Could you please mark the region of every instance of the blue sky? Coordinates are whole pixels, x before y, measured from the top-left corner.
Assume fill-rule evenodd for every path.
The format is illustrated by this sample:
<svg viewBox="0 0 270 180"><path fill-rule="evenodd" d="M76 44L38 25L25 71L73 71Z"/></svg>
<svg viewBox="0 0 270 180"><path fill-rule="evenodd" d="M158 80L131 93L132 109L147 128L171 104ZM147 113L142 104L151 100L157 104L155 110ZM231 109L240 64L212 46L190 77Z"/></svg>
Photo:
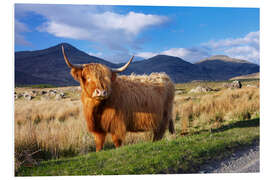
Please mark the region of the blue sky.
<svg viewBox="0 0 270 180"><path fill-rule="evenodd" d="M230 8L198 7L177 7L155 6L108 6L80 5L69 5L15 4L15 51L43 49L64 42L69 43L81 50L92 55L103 58L115 63L124 62L132 55L142 58L148 58L158 54L162 54L176 56L193 63L213 55L221 54L236 58L244 59L254 63L259 64L259 8Z"/></svg>

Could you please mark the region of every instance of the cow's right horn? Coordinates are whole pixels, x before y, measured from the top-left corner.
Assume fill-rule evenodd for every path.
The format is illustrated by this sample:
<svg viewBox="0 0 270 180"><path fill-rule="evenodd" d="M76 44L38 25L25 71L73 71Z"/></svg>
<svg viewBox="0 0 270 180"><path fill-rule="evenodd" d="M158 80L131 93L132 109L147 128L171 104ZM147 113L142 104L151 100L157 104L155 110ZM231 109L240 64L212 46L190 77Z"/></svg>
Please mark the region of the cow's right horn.
<svg viewBox="0 0 270 180"><path fill-rule="evenodd" d="M83 66L82 65L72 64L70 62L66 56L64 49L64 47L62 44L62 53L64 57L66 64L71 68L82 69Z"/></svg>
<svg viewBox="0 0 270 180"><path fill-rule="evenodd" d="M113 68L112 69L111 68L112 72L116 72L117 73L122 72L127 69L127 68L132 61L134 57L133 55L130 60L123 66L119 68L115 68L117 69Z"/></svg>

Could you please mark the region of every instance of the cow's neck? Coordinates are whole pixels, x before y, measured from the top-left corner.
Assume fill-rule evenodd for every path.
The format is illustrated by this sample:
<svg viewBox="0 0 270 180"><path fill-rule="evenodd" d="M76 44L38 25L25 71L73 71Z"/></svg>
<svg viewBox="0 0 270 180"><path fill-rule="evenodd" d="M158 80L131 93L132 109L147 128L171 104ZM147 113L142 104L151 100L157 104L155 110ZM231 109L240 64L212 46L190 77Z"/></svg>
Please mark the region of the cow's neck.
<svg viewBox="0 0 270 180"><path fill-rule="evenodd" d="M83 106L83 110L85 118L85 119L87 123L88 130L92 132L97 131L97 132L102 131L101 127L99 125L98 121L100 121L100 119L102 111L104 104L104 102L101 102L94 99L90 98L83 92L82 93L81 98Z"/></svg>

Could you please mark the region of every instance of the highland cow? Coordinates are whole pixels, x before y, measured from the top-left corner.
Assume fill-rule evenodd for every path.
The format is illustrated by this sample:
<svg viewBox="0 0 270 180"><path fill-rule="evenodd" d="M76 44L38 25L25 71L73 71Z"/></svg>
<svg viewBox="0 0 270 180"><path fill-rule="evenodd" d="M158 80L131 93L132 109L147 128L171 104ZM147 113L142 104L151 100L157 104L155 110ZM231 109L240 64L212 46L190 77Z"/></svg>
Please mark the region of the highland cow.
<svg viewBox="0 0 270 180"><path fill-rule="evenodd" d="M80 65L71 64L66 55L62 45L62 52L66 63L71 69L71 74L75 80L79 82L82 90L81 94L81 98L84 114L87 124L88 131L94 135L96 146L96 151L100 151L103 147L107 133L111 133L113 144L117 147L121 146L127 132L134 132L153 131L153 141L160 140L163 136L168 127L170 133L174 133L174 124L172 118L172 113L174 94L174 85L169 76L164 73L153 73L150 75L143 75L117 76L117 73L124 71L129 65L133 59L133 57L123 66L117 69L111 69L104 65L95 63Z"/></svg>

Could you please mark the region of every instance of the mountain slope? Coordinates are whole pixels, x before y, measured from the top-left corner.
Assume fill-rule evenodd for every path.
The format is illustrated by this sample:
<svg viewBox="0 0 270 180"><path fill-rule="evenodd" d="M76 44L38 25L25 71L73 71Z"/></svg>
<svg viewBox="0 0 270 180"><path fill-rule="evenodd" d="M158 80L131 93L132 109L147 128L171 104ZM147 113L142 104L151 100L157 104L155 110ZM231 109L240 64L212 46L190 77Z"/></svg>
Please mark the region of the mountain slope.
<svg viewBox="0 0 270 180"><path fill-rule="evenodd" d="M259 72L259 66L256 64L251 63L247 61L231 58L227 56L214 56L209 58L208 58L196 63L197 66L204 69L212 79L213 80L227 80L233 77L238 76Z"/></svg>
<svg viewBox="0 0 270 180"><path fill-rule="evenodd" d="M186 82L194 80L194 79L199 80L205 80L209 79L209 78L206 73L204 73L202 69L191 63L187 62L180 58L164 55L158 55L143 61L137 62L131 65L128 72L135 72L138 74L149 74L152 72L165 72L171 77L174 82Z"/></svg>
<svg viewBox="0 0 270 180"><path fill-rule="evenodd" d="M255 73L244 75L231 78L230 80L234 80L249 79L260 79L260 73L258 72L259 73Z"/></svg>
<svg viewBox="0 0 270 180"><path fill-rule="evenodd" d="M220 60L225 62L229 62L242 63L248 63L253 64L245 60L233 58L230 57L225 55L214 55L216 56L212 56L202 60L196 63L196 64L206 61L216 60Z"/></svg>

